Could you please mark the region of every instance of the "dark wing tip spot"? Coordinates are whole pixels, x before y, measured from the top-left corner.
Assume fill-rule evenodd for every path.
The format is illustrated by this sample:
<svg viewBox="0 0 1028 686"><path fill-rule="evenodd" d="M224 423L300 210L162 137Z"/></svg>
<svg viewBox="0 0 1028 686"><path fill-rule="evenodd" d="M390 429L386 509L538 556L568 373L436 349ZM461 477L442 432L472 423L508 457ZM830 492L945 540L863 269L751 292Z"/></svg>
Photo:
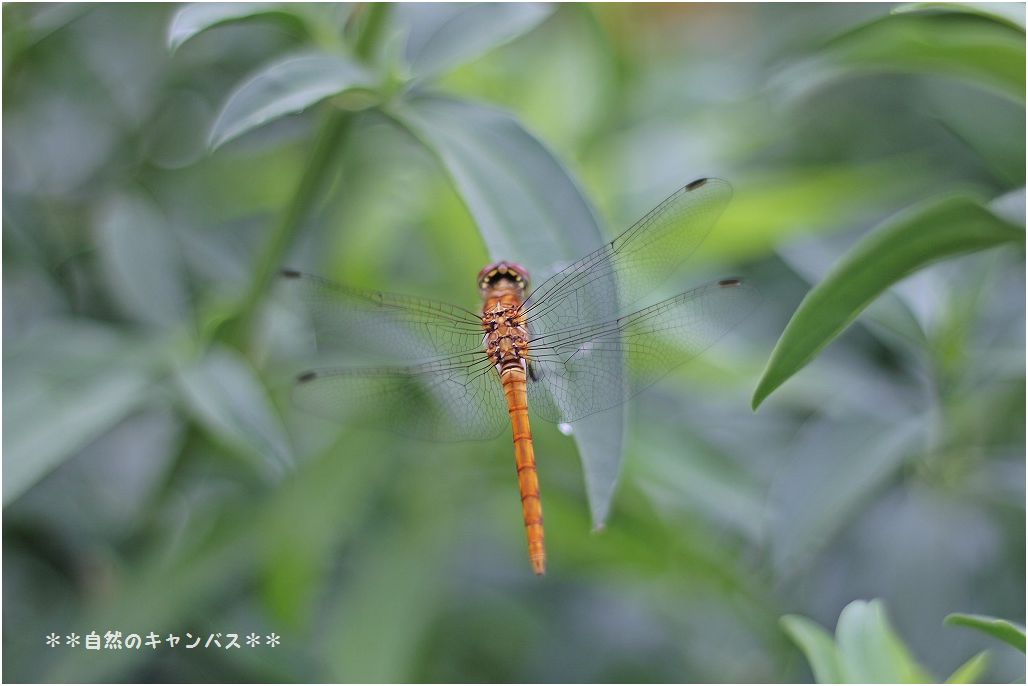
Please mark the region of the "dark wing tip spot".
<svg viewBox="0 0 1028 686"><path fill-rule="evenodd" d="M693 181L686 185L686 190L691 191L701 187L706 184L709 179L707 178L701 178Z"/></svg>
<svg viewBox="0 0 1028 686"><path fill-rule="evenodd" d="M313 371L309 371L301 373L297 377L297 382L302 383L309 382L317 377L317 373Z"/></svg>
<svg viewBox="0 0 1028 686"><path fill-rule="evenodd" d="M724 287L734 287L742 285L742 280L737 278L729 278L718 281L718 285Z"/></svg>
<svg viewBox="0 0 1028 686"><path fill-rule="evenodd" d="M288 278L298 278L302 275L299 271L291 269L281 269L279 274L283 277Z"/></svg>

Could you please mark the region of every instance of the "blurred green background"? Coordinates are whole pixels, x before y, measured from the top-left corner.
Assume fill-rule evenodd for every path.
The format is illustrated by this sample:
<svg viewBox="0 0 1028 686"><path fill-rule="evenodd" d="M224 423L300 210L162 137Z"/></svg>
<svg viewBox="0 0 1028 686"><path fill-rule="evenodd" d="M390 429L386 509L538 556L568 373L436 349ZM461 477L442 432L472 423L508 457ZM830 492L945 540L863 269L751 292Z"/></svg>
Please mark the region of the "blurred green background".
<svg viewBox="0 0 1028 686"><path fill-rule="evenodd" d="M169 5L5 5L3 9L4 679L19 681L805 681L812 671L778 620L801 614L830 629L851 600L882 598L897 633L933 678L943 678L979 650L991 649L984 680L1022 680L1025 657L1011 647L942 621L950 612L975 612L1025 622L1025 276L1023 247L1000 247L937 263L892 288L754 413L750 398L778 337L801 299L859 239L898 210L962 191L1024 227L1024 5L895 8L884 4L452 6L247 5L199 10ZM620 457L616 441L594 425L572 439L541 423L534 425L550 556L548 576L534 579L527 563L509 436L488 443L422 443L321 421L290 407L289 381L311 354L271 276L284 265L360 286L424 295L475 308L474 274L493 256L525 261L538 271L552 240L571 258L600 245L694 177L728 178L737 193L726 215L668 292L724 275L745 275L762 293L762 307L718 346L630 403L620 477L604 532L591 531L604 510L601 484L587 494L577 450L591 441ZM276 648L87 651L44 644L45 634L112 630L141 634L278 633ZM301 53L335 66L254 89L250 79Z"/></svg>

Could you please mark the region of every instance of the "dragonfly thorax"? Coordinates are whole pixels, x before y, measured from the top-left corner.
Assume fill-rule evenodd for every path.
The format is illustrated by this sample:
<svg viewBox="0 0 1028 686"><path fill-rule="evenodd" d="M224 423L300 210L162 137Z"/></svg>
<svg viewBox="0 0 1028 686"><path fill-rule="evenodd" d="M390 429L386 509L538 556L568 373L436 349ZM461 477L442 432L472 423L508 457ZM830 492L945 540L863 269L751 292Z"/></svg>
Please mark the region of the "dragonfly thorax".
<svg viewBox="0 0 1028 686"><path fill-rule="evenodd" d="M521 296L519 288L505 287L508 282L501 281L498 288L488 290L483 309L482 324L485 332L484 345L486 353L501 374L507 368L516 366L524 368L528 350L528 331L524 324L524 318L520 313Z"/></svg>

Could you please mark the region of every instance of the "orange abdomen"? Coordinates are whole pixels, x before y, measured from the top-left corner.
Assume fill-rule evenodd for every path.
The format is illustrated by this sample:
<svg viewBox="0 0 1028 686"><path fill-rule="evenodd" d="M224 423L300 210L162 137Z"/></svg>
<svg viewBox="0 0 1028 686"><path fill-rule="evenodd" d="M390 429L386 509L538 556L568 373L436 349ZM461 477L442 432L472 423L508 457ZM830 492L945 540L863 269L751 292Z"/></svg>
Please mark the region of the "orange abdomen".
<svg viewBox="0 0 1028 686"><path fill-rule="evenodd" d="M544 574L546 557L545 552L542 508L527 406L527 393L525 371L518 366L502 370L501 379L512 424L516 466L520 490L524 521L528 543L529 556L534 572L538 575Z"/></svg>

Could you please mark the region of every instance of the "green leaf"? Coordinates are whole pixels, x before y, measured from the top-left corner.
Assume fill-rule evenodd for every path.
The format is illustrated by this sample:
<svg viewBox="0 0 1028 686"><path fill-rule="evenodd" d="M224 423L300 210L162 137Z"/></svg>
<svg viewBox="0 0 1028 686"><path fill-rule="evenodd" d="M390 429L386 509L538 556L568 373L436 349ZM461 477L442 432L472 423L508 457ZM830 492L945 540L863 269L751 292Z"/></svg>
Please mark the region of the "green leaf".
<svg viewBox="0 0 1028 686"><path fill-rule="evenodd" d="M992 200L989 204L989 209L1001 218L1024 229L1026 225L1026 191L1023 187L1010 191Z"/></svg>
<svg viewBox="0 0 1028 686"><path fill-rule="evenodd" d="M3 502L5 507L39 480L124 418L144 401L152 378L153 349L99 325L71 322L49 325L27 339L4 345L4 389L8 396L19 400L3 404L4 425Z"/></svg>
<svg viewBox="0 0 1028 686"><path fill-rule="evenodd" d="M376 84L373 75L360 65L342 56L323 52L315 52L284 58L265 66L231 93L213 125L209 138L209 146L214 149L247 132L289 114L299 112L329 97L356 89L369 89Z"/></svg>
<svg viewBox="0 0 1028 686"><path fill-rule="evenodd" d="M918 269L939 260L1008 243L1024 243L1024 231L996 216L975 200L964 196L946 196L914 207L888 220L877 230L862 239L844 256L823 281L808 293L787 325L774 350L754 393L752 404L755 410L767 396L804 366L856 318L865 307L886 289Z"/></svg>
<svg viewBox="0 0 1028 686"><path fill-rule="evenodd" d="M422 96L395 105L388 112L440 159L475 221L493 259L514 259L526 265L538 284L559 260L573 260L601 245L605 239L595 214L576 182L550 151L509 113L479 104L437 96ZM603 526L621 467L625 410L624 405L574 424L573 432L583 464L594 526Z"/></svg>
<svg viewBox="0 0 1028 686"><path fill-rule="evenodd" d="M578 420L569 428L577 447L584 474L586 493L590 508L593 530L602 531L610 510L623 462L623 438L627 421L627 413L624 408L613 408Z"/></svg>
<svg viewBox="0 0 1028 686"><path fill-rule="evenodd" d="M840 615L836 630L836 639L844 680L850 683L912 683L929 682L933 680L916 662L901 639L895 633L887 619L883 605L879 600L850 602Z"/></svg>
<svg viewBox="0 0 1028 686"><path fill-rule="evenodd" d="M955 684L980 683L983 676L989 665L989 651L981 651L968 660L955 670L951 676L946 680L946 683Z"/></svg>
<svg viewBox="0 0 1028 686"><path fill-rule="evenodd" d="M954 2L919 2L903 4L892 9L892 14L915 13L919 12L932 13L963 13L987 18L1007 25L1023 32L1025 28L1025 7L1023 3L1001 2L986 2L973 4Z"/></svg>
<svg viewBox="0 0 1028 686"><path fill-rule="evenodd" d="M185 5L175 13L170 23L167 36L167 44L170 50L174 51L191 38L212 27L261 15L276 14L290 16L279 3L243 2L235 3L227 2L193 3Z"/></svg>
<svg viewBox="0 0 1028 686"><path fill-rule="evenodd" d="M1026 158L1025 131L1018 126L1025 116L1025 105L1007 99L983 98L974 87L952 82L933 84L923 92L922 105L949 133L975 153L999 182L1000 187L1024 186Z"/></svg>
<svg viewBox="0 0 1028 686"><path fill-rule="evenodd" d="M103 275L113 299L136 320L160 326L170 326L182 321L187 311L188 296L179 246L174 235L162 216L153 205L140 196L127 195L116 197L107 203L97 227L99 250L104 266Z"/></svg>
<svg viewBox="0 0 1028 686"><path fill-rule="evenodd" d="M1007 620L989 616L958 613L954 613L947 616L944 621L947 624L973 628L999 639L1013 646L1024 653L1026 648L1025 628Z"/></svg>
<svg viewBox="0 0 1028 686"><path fill-rule="evenodd" d="M793 641L803 652L809 663L815 679L819 683L839 683L843 681L843 675L840 664L839 655L831 635L816 623L802 616L787 615L780 618L780 624Z"/></svg>
<svg viewBox="0 0 1028 686"><path fill-rule="evenodd" d="M914 660L906 646L890 625L880 600L854 601L847 605L840 614L837 624L834 643L829 635L815 623L800 616L783 616L780 621L784 629L804 652L819 683L920 683L933 681L930 675Z"/></svg>
<svg viewBox="0 0 1028 686"><path fill-rule="evenodd" d="M404 54L414 76L421 77L433 76L469 61L530 31L553 13L554 6L540 3L474 3L460 4L409 3L399 6L398 21L410 27Z"/></svg>
<svg viewBox="0 0 1028 686"><path fill-rule="evenodd" d="M261 381L244 358L226 349L215 349L200 360L179 370L178 381L191 413L222 443L256 466L268 479L280 478L295 463L285 431Z"/></svg>
<svg viewBox="0 0 1028 686"><path fill-rule="evenodd" d="M450 176L475 221L492 256L497 259L522 258L537 281L557 260L581 258L582 251L595 249L604 239L595 212L577 184L552 153L511 114L485 105L439 96L421 96L398 105L390 110L395 119L437 156Z"/></svg>
<svg viewBox="0 0 1028 686"><path fill-rule="evenodd" d="M834 39L816 55L789 68L781 76L779 83L793 97L803 95L811 89L836 79L874 72L929 73L960 79L992 89L1021 103L1025 102L1025 38L1023 30L973 15L954 13L939 14L908 13L891 16L865 24Z"/></svg>

